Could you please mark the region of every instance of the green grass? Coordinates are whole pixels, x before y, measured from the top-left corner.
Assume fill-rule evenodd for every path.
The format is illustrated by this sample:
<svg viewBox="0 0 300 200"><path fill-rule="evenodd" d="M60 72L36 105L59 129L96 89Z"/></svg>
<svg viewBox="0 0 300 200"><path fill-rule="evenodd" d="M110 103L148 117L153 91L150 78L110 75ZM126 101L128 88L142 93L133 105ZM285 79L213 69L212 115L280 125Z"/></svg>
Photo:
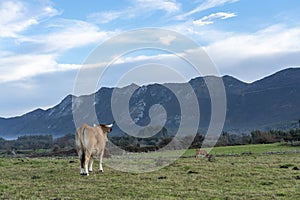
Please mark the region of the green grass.
<svg viewBox="0 0 300 200"><path fill-rule="evenodd" d="M259 153L246 156L224 157L217 157L214 162L210 162L206 159L184 158L180 158L169 166L154 172L146 173L128 173L117 171L105 165L108 160L104 161L104 173L101 174L96 172L87 177L80 176L78 167L79 163L77 158L36 158L32 159L24 158L0 158L0 199L296 199L300 199L300 191L299 189L300 181L295 177L300 176L300 171L292 170L293 166L300 168L300 153L290 153L282 155L273 154L271 155L261 154L265 146L258 146L249 146L252 151ZM248 151L248 146L243 146L247 148L236 150L235 152L244 152ZM225 150L220 147L213 150L217 153ZM278 148L271 145L265 150L268 151L273 148ZM279 167L287 164L288 168L281 168Z"/></svg>
<svg viewBox="0 0 300 200"><path fill-rule="evenodd" d="M241 154L245 153L260 154L270 152L287 152L300 151L300 146L292 146L280 143L272 143L274 144L270 144L250 145L245 145L229 146L213 148L210 153L215 155L234 154ZM186 151L184 155L185 156L194 156L196 151L193 149L189 149L191 150Z"/></svg>

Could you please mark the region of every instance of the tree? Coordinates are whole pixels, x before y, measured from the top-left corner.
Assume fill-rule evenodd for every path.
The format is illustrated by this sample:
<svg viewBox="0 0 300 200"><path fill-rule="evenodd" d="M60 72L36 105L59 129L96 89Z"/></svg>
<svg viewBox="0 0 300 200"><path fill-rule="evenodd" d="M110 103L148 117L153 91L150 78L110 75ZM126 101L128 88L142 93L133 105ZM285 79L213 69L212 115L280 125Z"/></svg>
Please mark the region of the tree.
<svg viewBox="0 0 300 200"><path fill-rule="evenodd" d="M229 133L227 132L223 132L219 138L217 144L217 146L227 146L229 143Z"/></svg>
<svg viewBox="0 0 300 200"><path fill-rule="evenodd" d="M269 132L265 132L257 130L252 132L251 133L252 140L254 144L260 144L271 143L276 142L276 140L275 135L273 135Z"/></svg>
<svg viewBox="0 0 300 200"><path fill-rule="evenodd" d="M55 139L54 144L54 145L58 145L61 148L75 148L75 135L73 134L67 134L59 138Z"/></svg>
<svg viewBox="0 0 300 200"><path fill-rule="evenodd" d="M204 136L199 133L198 132L196 136L195 136L193 141L191 145L191 148L200 148L202 145L203 139L204 141Z"/></svg>

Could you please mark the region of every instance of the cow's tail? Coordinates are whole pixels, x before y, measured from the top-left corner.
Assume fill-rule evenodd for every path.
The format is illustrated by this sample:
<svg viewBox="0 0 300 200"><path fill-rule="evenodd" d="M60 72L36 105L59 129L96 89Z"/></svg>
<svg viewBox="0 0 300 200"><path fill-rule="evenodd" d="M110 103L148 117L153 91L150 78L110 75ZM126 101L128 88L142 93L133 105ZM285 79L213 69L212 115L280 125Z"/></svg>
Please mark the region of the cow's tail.
<svg viewBox="0 0 300 200"><path fill-rule="evenodd" d="M86 158L85 153L84 136L85 128L81 128L83 127L79 128L80 129L76 131L76 144L77 152L79 156L81 167L82 168L84 168L85 158ZM83 134L80 134L81 133Z"/></svg>
<svg viewBox="0 0 300 200"><path fill-rule="evenodd" d="M80 158L81 164L81 168L84 168L85 160L85 151L83 151L81 155L81 160Z"/></svg>

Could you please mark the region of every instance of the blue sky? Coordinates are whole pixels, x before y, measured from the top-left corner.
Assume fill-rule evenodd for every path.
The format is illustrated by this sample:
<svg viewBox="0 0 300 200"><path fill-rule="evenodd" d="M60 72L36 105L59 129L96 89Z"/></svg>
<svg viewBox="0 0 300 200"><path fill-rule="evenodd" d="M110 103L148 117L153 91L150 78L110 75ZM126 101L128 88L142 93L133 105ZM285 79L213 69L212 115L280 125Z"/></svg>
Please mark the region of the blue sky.
<svg viewBox="0 0 300 200"><path fill-rule="evenodd" d="M48 108L58 103L67 95L72 93L77 72L93 50L106 40L121 33L135 29L151 27L163 28L178 32L190 38L203 47L216 66L221 75L228 74L247 82L252 82L284 68L300 66L300 1L296 0L277 1L271 0L125 0L114 1L102 0L78 0L74 1L60 0L0 0L0 9L0 117L6 117L17 116L39 107ZM123 67L150 62L160 59L164 65L184 65L180 62L158 52L150 54L146 51L142 51L137 54L132 54L122 60L118 67ZM162 72L161 77L166 77L166 82L170 81L167 73ZM140 77L146 76L141 70L137 70ZM147 84L146 79L144 83L140 80L139 84ZM110 73L118 73L117 68Z"/></svg>

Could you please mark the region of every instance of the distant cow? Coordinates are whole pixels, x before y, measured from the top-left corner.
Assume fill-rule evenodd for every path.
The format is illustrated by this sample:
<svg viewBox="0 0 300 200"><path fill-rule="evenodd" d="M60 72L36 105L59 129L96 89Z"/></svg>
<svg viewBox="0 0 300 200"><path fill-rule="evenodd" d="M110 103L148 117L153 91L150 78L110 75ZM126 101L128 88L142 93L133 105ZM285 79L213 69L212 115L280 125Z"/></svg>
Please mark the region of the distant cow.
<svg viewBox="0 0 300 200"><path fill-rule="evenodd" d="M92 172L92 167L95 156L99 161L99 172L103 172L102 161L105 147L107 139L107 133L111 132L113 124L107 125L102 124L98 125L94 125L94 127L92 127L84 123L81 127L76 130L75 140L76 142L76 149L79 157L80 163L80 174L89 176L89 172ZM88 165L89 163L89 167L88 169Z"/></svg>
<svg viewBox="0 0 300 200"><path fill-rule="evenodd" d="M199 158L201 154L202 157L208 157L208 154L206 150L196 149L196 158Z"/></svg>

